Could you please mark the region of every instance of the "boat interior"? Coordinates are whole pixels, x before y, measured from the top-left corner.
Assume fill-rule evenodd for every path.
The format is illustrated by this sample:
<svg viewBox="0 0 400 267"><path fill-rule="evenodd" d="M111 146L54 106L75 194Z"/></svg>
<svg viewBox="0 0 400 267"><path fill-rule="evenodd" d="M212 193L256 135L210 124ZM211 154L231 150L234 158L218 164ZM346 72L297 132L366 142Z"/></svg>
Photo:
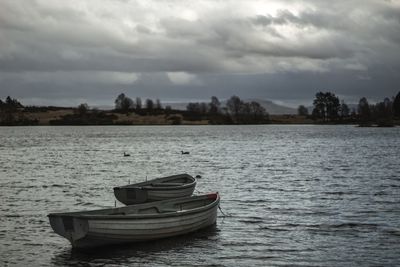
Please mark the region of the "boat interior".
<svg viewBox="0 0 400 267"><path fill-rule="evenodd" d="M126 206L118 208L107 209L88 211L65 213L55 214L53 215L68 216L81 216L79 215L88 216L94 216L98 215L102 216L117 215L133 215L137 214L141 215L148 214L161 214L174 212L181 212L198 208L201 208L210 205L218 199L218 194L215 193L211 194L186 198L162 201L154 202L143 204Z"/></svg>
<svg viewBox="0 0 400 267"><path fill-rule="evenodd" d="M191 176L187 174L178 174L180 175L175 175L166 177L158 178L153 180L140 183L136 184L128 185L131 186L146 186L163 187L167 187L180 186L184 184L189 184L195 182L195 179Z"/></svg>

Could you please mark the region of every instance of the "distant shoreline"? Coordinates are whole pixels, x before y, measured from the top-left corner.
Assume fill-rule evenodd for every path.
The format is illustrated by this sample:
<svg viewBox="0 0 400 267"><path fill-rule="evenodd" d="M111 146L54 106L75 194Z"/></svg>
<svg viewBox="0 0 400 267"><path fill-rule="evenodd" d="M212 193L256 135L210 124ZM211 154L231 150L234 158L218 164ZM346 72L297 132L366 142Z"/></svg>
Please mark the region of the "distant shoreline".
<svg viewBox="0 0 400 267"><path fill-rule="evenodd" d="M182 110L158 111L146 112L138 113L133 111L122 113L111 110L98 110L82 114L78 114L76 108L58 108L54 107L50 109L36 109L33 111L21 110L13 113L15 118L25 118L22 120L17 120L11 121L8 125L3 123L3 126L59 126L64 125L69 126L114 125L124 126L123 125L135 126L158 125L156 126L167 125L233 125L264 124L315 124L315 122L306 116L292 115L269 115L268 120L261 121L254 123L235 123L228 121L226 116L221 114L207 115L200 115L192 114Z"/></svg>
<svg viewBox="0 0 400 267"><path fill-rule="evenodd" d="M141 115L135 112L121 113L113 111L103 111L97 110L95 114L101 114L95 116L87 114L77 114L75 108L59 108L61 109L44 110L29 112L22 110L15 113L15 117L23 117L24 119L16 123L4 124L0 126L169 126L173 126L180 125L184 126L207 125L350 125L359 126L358 121L345 121L329 122L313 121L310 116L292 115L269 115L268 121L257 123L224 123L224 117L220 116L205 116L191 117L185 111L177 110L173 110L166 114L162 113L144 114ZM379 127L376 125L366 125L361 127ZM394 126L400 124L399 121L395 121Z"/></svg>
<svg viewBox="0 0 400 267"><path fill-rule="evenodd" d="M76 107L36 106L23 106L19 101L8 96L4 102L0 99L0 125L7 126L50 125L71 125L75 126L82 125L266 125L270 124L283 125L357 125L361 127L393 127L400 124L400 92L393 101L388 98L374 105L370 105L365 97L361 98L358 107L358 112L354 109L350 112L349 107L331 92L318 92L314 101L314 108L311 114L306 106L300 105L297 110L297 115L291 114L283 115L269 114L261 104L255 101L244 101L235 95L228 99L224 105L213 95L209 103L203 102L187 103L186 110L174 109L168 105L163 107L159 98L155 102L148 98L143 105L141 98L137 97L135 101L121 93L115 100L115 110L102 110L95 108L90 108L85 102Z"/></svg>
<svg viewBox="0 0 400 267"><path fill-rule="evenodd" d="M152 126L175 125L185 125L189 126L194 125L354 125L362 127L392 127L396 125L400 125L400 118L394 119L388 124L383 123L378 126L376 122L372 121L359 121L357 117L351 116L331 121L326 120L316 119L309 115L294 115L296 114L277 115L267 114L256 117L249 115L242 118L240 114L235 117L228 113L198 113L185 110L161 109L130 109L124 112L113 110L83 109L68 107L22 107L17 107L12 110L5 111L1 114L0 126L87 126L104 125L111 126L115 125L120 126Z"/></svg>

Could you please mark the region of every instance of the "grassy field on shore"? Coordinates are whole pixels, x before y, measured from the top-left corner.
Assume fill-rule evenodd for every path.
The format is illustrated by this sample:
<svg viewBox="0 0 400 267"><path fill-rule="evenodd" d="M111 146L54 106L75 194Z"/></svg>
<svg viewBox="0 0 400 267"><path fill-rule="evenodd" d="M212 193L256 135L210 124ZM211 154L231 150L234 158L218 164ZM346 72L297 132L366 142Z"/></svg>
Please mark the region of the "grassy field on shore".
<svg viewBox="0 0 400 267"><path fill-rule="evenodd" d="M20 108L13 111L0 114L2 119L0 125L7 126L40 125L140 125L219 125L242 124L351 124L369 127L370 126L390 127L391 126L400 125L400 119L394 116L389 123L380 123L375 121L363 122L356 116L350 116L333 120L326 120L316 119L311 116L288 114L276 115L278 114L265 115L256 119L252 117L233 117L229 114L217 113L213 114L209 113L200 114L182 110L168 110L160 109L148 110L144 109L138 110L131 110L127 112L121 112L113 110L100 110L96 109L81 111L77 108L59 107L29 107L25 108Z"/></svg>
<svg viewBox="0 0 400 267"><path fill-rule="evenodd" d="M208 118L193 119L189 119L180 112L171 112L170 114L140 115L134 112L130 112L126 114L123 114L111 111L101 111L113 117L112 124L121 125L171 125L175 124L188 125L206 125L213 124ZM65 116L72 116L76 114L76 109L70 108L65 109L44 111L36 112L25 112L23 113L26 118L37 121L37 125L50 125L54 124L54 121L62 121ZM269 123L274 124L314 124L313 120L305 116L293 115L269 115Z"/></svg>
<svg viewBox="0 0 400 267"><path fill-rule="evenodd" d="M180 112L176 113L164 114L156 114L140 115L134 112L129 112L125 114L120 113L111 111L100 111L104 114L113 118L111 123L105 123L111 125L115 124L118 125L171 125L175 124L192 125L209 125L209 120L204 119L194 120L185 120L184 116ZM51 110L47 111L35 112L24 112L24 116L32 120L37 121L37 125L52 125L56 121L60 121L63 125L62 120L67 116L72 116L76 115L76 109L71 108L69 109Z"/></svg>

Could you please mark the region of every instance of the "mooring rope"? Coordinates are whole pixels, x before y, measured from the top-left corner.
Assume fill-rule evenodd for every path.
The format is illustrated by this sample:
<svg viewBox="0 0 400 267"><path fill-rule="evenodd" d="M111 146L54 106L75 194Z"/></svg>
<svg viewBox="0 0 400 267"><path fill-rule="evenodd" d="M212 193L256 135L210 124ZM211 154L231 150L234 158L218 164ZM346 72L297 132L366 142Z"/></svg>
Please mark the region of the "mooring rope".
<svg viewBox="0 0 400 267"><path fill-rule="evenodd" d="M230 217L233 216L225 213L224 213L220 205L219 203L218 208L223 215L223 217ZM200 194L204 194L203 193L195 188L196 193Z"/></svg>
<svg viewBox="0 0 400 267"><path fill-rule="evenodd" d="M218 205L218 208L223 215L223 217L231 217L231 215L227 214L224 213L220 205Z"/></svg>

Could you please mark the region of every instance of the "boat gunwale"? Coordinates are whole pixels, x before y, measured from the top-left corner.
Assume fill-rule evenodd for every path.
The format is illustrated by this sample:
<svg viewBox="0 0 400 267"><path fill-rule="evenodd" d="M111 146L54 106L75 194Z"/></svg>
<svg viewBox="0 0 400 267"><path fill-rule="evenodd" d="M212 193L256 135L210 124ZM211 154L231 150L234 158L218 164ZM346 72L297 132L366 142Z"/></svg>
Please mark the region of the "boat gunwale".
<svg viewBox="0 0 400 267"><path fill-rule="evenodd" d="M138 220L143 219L159 218L178 217L197 213L209 210L213 208L218 205L220 201L220 197L218 193L212 193L204 195L187 197L168 200L164 200L147 203L142 204L130 205L124 207L116 208L101 209L96 211L101 211L117 209L127 209L133 206L140 206L140 205L152 207L158 209L157 204L168 202L175 202L178 200L183 200L188 199L195 197L199 197L198 200L205 199L212 199L209 197L215 195L215 199L210 203L206 205L191 209L179 211L179 210L168 212L161 213L135 214L120 215L104 214L94 215L96 214L81 214L89 211L68 212L64 213L51 213L46 216L50 217L71 217L79 219L98 220L130 220L134 219Z"/></svg>
<svg viewBox="0 0 400 267"><path fill-rule="evenodd" d="M132 184L121 186L114 187L113 190L127 189L131 188L135 188L143 190L149 190L166 191L170 190L183 189L193 187L197 184L196 178L195 178L188 174L184 173L182 174L181 174L169 176L157 178L147 181ZM158 182L163 182L174 179L180 178L181 177L187 178L192 181L187 183L183 183L180 185L164 187L158 186L153 186L150 184Z"/></svg>

